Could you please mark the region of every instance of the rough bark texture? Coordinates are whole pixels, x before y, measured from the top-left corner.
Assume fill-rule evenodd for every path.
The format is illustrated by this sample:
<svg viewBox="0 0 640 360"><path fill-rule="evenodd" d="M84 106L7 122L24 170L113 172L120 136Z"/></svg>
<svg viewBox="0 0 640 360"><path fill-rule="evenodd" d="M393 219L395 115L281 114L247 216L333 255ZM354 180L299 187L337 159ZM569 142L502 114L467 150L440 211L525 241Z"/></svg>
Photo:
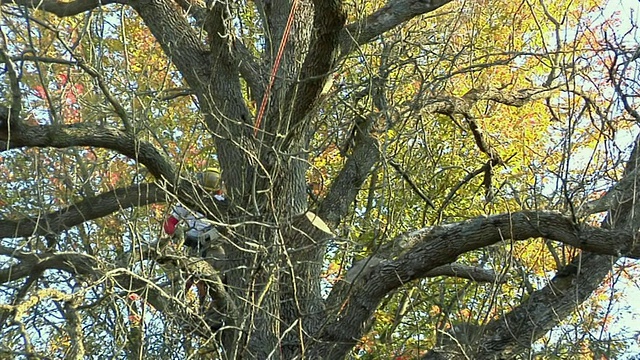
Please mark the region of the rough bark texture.
<svg viewBox="0 0 640 360"><path fill-rule="evenodd" d="M264 70L272 66L291 10L291 1L260 2L271 36L263 61L256 61L236 39L229 18L229 3L198 4L192 12L203 28L197 30L182 13L192 2L163 0L136 0L125 2L137 12L197 98L209 131L213 136L229 197L228 202L199 202L195 186L178 178L173 164L153 144L140 140L126 129L98 128L90 124L55 126L27 126L8 118L9 109L1 108L0 124L19 124L0 136L4 148L90 146L113 150L145 166L158 182L110 191L42 217L0 221L0 238L53 234L122 209L165 201L172 196L230 226L223 246L228 258L223 270L227 280L226 287L219 278L213 284L228 327L221 329L225 357L251 359L281 358L338 359L345 358L365 332L375 310L386 295L410 281L430 276L457 273L451 265L461 254L501 242L543 238L568 244L587 251L573 264L578 270L566 276L560 273L546 287L535 292L521 306L484 327L484 336L468 346L478 359L509 358L521 353L569 314L597 288L618 256L640 258L640 250L635 245L635 218L621 217L610 229L581 225L561 213L524 211L477 218L464 222L417 230L397 237L392 243L403 245L355 276L353 281L337 283L326 300L321 297L322 262L330 235L311 223L307 215L307 152L312 129L309 121L320 99L321 91L337 65L337 60L390 29L414 17L437 9L451 1L390 0L384 7L357 22L347 25L342 0L299 1L291 34L271 94L264 94L269 79ZM343 167L316 211L331 226L340 225L381 155L376 139L371 133L372 119L360 118L356 122L354 145ZM88 255L47 252L37 254L0 247L0 254L13 258L17 265L0 272L0 283L24 278L47 269L58 269L78 276L107 277L108 265ZM446 115L467 114L472 102L484 99L519 106L530 97L488 92L434 102L426 110ZM124 289L147 289L150 305L170 315L176 299L149 281L127 272L118 272L110 278ZM113 2L76 1L68 3L55 2L3 1L67 16ZM258 100L267 95L269 106L259 132L254 132L255 120L243 97L241 73ZM431 350L424 359L462 358L462 353L453 347ZM212 336L213 328L194 313L178 313L196 323L202 336ZM494 274L476 273L477 281L490 281ZM474 277L472 270L462 277Z"/></svg>

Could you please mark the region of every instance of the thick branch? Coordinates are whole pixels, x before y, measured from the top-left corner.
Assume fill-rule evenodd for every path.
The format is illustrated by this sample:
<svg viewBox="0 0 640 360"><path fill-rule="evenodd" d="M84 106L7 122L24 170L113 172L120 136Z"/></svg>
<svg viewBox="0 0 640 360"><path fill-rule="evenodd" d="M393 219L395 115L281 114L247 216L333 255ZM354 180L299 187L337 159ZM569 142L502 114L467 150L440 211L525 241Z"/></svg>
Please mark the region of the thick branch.
<svg viewBox="0 0 640 360"><path fill-rule="evenodd" d="M340 34L340 50L341 56L345 56L352 52L357 46L367 43L387 31L417 16L434 11L453 0L390 0L385 6L368 16L357 22L348 25Z"/></svg>
<svg viewBox="0 0 640 360"><path fill-rule="evenodd" d="M369 134L367 129L370 124L371 120L364 120L356 124L356 143L352 153L340 173L334 181L327 195L320 205L318 215L323 219L330 224L337 224L347 213L358 193L362 185L369 175L373 167L380 157L377 141Z"/></svg>
<svg viewBox="0 0 640 360"><path fill-rule="evenodd" d="M22 125L17 129L13 129L9 137L0 137L1 142L10 139L8 145L3 147L5 149L25 147L42 147L65 148L79 146L99 147L116 151L145 165L153 176L159 179L164 178L171 181L175 180L175 171L173 166L164 155L160 152L150 143L136 139L133 135L115 128L85 123L66 125L50 125L30 126Z"/></svg>
<svg viewBox="0 0 640 360"><path fill-rule="evenodd" d="M293 116L299 124L313 108L319 96L337 61L337 53L339 42L339 35L345 24L346 17L341 0L315 0L314 26L316 34L315 39L312 43L301 70L301 85L292 88L296 90L295 96L289 98L296 99L293 108Z"/></svg>
<svg viewBox="0 0 640 360"><path fill-rule="evenodd" d="M475 102L483 100L492 101L506 105L516 107L521 107L534 100L547 96L549 92L554 90L558 87L549 88L545 87L539 88L530 88L513 91L509 91L494 89L490 89L482 90L474 89L465 94L463 98L473 102Z"/></svg>
<svg viewBox="0 0 640 360"><path fill-rule="evenodd" d="M247 140L250 133L251 116L243 98L238 72L238 59L231 57L234 36L228 27L232 26L225 3L213 2L205 19L204 28L208 34L209 48L205 44L200 35L189 23L177 4L169 0L139 0L131 2L132 7L136 10L171 60L197 95L200 107L209 128L213 133L218 151L218 157L231 198L249 188L252 178L247 153L256 147Z"/></svg>
<svg viewBox="0 0 640 360"><path fill-rule="evenodd" d="M237 57L238 66L240 73L247 83L251 90L252 99L257 102L261 97L265 85L262 76L265 71L258 63L257 59L239 39L235 39L233 46L236 51L234 55ZM207 6L204 1L198 0L175 0L186 13L193 15L199 25L204 24L211 20ZM221 21L215 26L222 26L221 18L215 20ZM214 31L215 36L221 35L213 29L209 29ZM220 44L214 45L219 48Z"/></svg>
<svg viewBox="0 0 640 360"><path fill-rule="evenodd" d="M142 184L110 191L95 197L86 199L61 210L35 218L27 218L16 221L10 220L0 220L0 238L24 237L36 235L44 235L52 233L59 233L64 230L88 221L108 215L114 212L134 206L141 206L165 201L166 192L155 184Z"/></svg>
<svg viewBox="0 0 640 360"><path fill-rule="evenodd" d="M530 348L532 342L539 339L560 322L576 310L576 305L585 301L601 285L603 280L611 270L616 258L611 256L588 253L583 253L584 255L575 259L567 268L574 269L573 273L567 273L560 271L547 286L531 294L527 301L500 318L492 321L485 328L485 338L481 340L482 348L477 357L479 359L490 359L512 357Z"/></svg>
<svg viewBox="0 0 640 360"><path fill-rule="evenodd" d="M463 333L457 334L455 344L435 348L426 353L421 359L426 360L468 359L470 355L475 359L504 359L511 358L527 350L533 342L543 336L560 322L576 310L576 305L583 302L602 284L602 280L610 271L615 259L611 256L586 253L582 256L576 257L572 263L558 272L556 276L550 280L548 285L541 289L531 293L525 301L508 313L484 325L478 326L474 329L467 329L470 333Z"/></svg>
<svg viewBox="0 0 640 360"><path fill-rule="evenodd" d="M64 17L76 15L84 12L89 11L104 5L113 4L127 4L128 0L77 0L69 2L65 2L56 0L0 0L0 4L13 4L52 13L60 17Z"/></svg>
<svg viewBox="0 0 640 360"><path fill-rule="evenodd" d="M238 68L242 77L247 83L251 91L251 99L257 103L262 98L265 87L266 87L264 75L266 71L258 62L257 60L245 45L238 41L234 42L235 50L236 50L235 55L238 59Z"/></svg>
<svg viewBox="0 0 640 360"><path fill-rule="evenodd" d="M212 331L204 319L191 311L188 307L184 306L184 302L168 294L156 284L125 269L108 270L108 265L96 258L88 255L68 252L62 253L41 253L25 252L10 248L0 246L0 255L10 256L19 259L20 263L0 271L0 283L16 280L33 273L40 272L49 269L54 269L64 271L76 276L82 276L101 281L106 280L128 292L141 293L147 293L145 300L155 308L170 316L190 324L196 328L199 334L208 337L212 335Z"/></svg>
<svg viewBox="0 0 640 360"><path fill-rule="evenodd" d="M179 181L172 163L151 143L139 140L129 133L114 128L84 123L67 125L28 126L16 120L10 134L0 133L0 143L3 149L26 147L45 147L64 148L78 146L99 147L116 151L144 165L155 178L162 181L166 185L165 191L177 194L182 203L210 216L218 217L228 203L217 201L210 197L199 196L201 189L186 181ZM118 190L104 194L96 198L88 199L68 208L52 214L53 218L43 218L0 222L0 236L12 237L51 233L57 233L71 226L77 225L87 220L97 218L127 207L147 204L164 200L164 195L156 185L148 184ZM0 106L0 123L8 123L9 109Z"/></svg>
<svg viewBox="0 0 640 360"><path fill-rule="evenodd" d="M479 283L503 283L505 279L496 274L493 270L456 263L449 264L437 267L431 270L427 273L427 277L445 276L461 278L467 279Z"/></svg>
<svg viewBox="0 0 640 360"><path fill-rule="evenodd" d="M427 272L424 277L432 277L445 276L463 278L476 282L503 283L504 279L499 277L493 270L456 263L449 264L437 267ZM390 261L374 255L370 257L355 262L347 272L343 281L348 284L352 284L357 278L367 276L377 267L382 263ZM333 291L341 292L345 290L340 288L343 284L337 284Z"/></svg>
<svg viewBox="0 0 640 360"><path fill-rule="evenodd" d="M528 88L512 91L493 89L472 89L461 97L451 96L442 96L426 98L422 110L429 112L452 116L455 115L462 115L466 117L472 117L470 113L473 105L480 101L491 101L514 107L521 107L530 102L536 99L547 95L547 93L557 88Z"/></svg>
<svg viewBox="0 0 640 360"><path fill-rule="evenodd" d="M203 91L203 84L207 83L211 74L211 63L207 54L207 50L197 33L191 26L176 4L168 0L140 0L131 2L132 7L137 11L161 46L164 52L171 60L185 78L190 87L199 91Z"/></svg>
<svg viewBox="0 0 640 360"><path fill-rule="evenodd" d="M0 255L12 257L20 260L20 263L0 271L0 283L4 283L16 280L34 273L39 273L48 269L56 269L78 274L95 276L99 263L97 259L91 256L77 253L54 253L37 254L33 252L27 252L21 251L11 248L0 246Z"/></svg>
<svg viewBox="0 0 640 360"><path fill-rule="evenodd" d="M485 334L478 343L477 359L490 359L512 357L528 349L531 343L539 339L560 322L575 311L576 307L587 299L602 283L611 270L612 266L620 255L627 255L618 253L613 256L602 255L596 248L590 253L584 252L572 260L570 264L559 270L553 280L545 287L535 292L522 304L500 318L487 324ZM627 233L636 234L638 226L638 214L640 210L640 202L637 201L635 187L630 185L635 183L640 137L636 137L633 151L625 169L625 177L611 188L602 201L608 204L609 214L602 223L603 227L619 229L625 229ZM633 247L631 253L638 252ZM614 201L607 201L611 196Z"/></svg>
<svg viewBox="0 0 640 360"><path fill-rule="evenodd" d="M330 319L319 337L322 341L313 349L312 354L332 354L326 358L338 358L347 353L361 336L364 330L364 325L378 306L381 299L391 291L410 281L425 277L432 269L455 261L458 256L467 252L509 240L517 241L541 237L557 241L599 254L640 258L640 249L634 248L634 237L626 230L610 230L594 227L576 225L568 218L559 213L523 211L516 213L477 218L469 221L415 231L404 236L395 242L406 244L402 247L411 249L394 261L382 262L371 271L371 276L363 277L352 284L356 288L349 297L346 293L332 292L327 300L328 305L340 311Z"/></svg>

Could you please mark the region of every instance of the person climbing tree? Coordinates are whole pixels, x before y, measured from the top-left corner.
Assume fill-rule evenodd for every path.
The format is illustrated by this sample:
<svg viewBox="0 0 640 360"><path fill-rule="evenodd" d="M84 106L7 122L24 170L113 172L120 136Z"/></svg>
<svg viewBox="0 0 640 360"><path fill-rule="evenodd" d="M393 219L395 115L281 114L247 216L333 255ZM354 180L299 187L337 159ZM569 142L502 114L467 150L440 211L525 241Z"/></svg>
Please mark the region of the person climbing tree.
<svg viewBox="0 0 640 360"><path fill-rule="evenodd" d="M206 283L211 280L212 275L221 282L218 272L220 268L219 262L224 260L225 254L219 242L221 235L214 225L201 213L195 212L178 203L173 208L170 214L165 221L163 226L165 233L173 237L184 234L183 244L190 249L189 256L199 257L203 259L191 262L188 270L189 274L185 283L185 293L193 286L196 285L200 305L204 310L206 297L211 287ZM204 189L220 202L225 200L223 187L218 169L209 168L197 175L198 181ZM180 226L183 231L177 231Z"/></svg>
<svg viewBox="0 0 640 360"><path fill-rule="evenodd" d="M190 248L200 255L209 247L212 242L220 238L220 234L216 228L203 214L192 211L178 203L174 207L172 211L164 223L164 232L173 237L176 233L176 230L180 223L184 222L184 245ZM223 201L225 200L219 172L216 168L209 168L198 175L198 179L204 189L212 194L216 200Z"/></svg>

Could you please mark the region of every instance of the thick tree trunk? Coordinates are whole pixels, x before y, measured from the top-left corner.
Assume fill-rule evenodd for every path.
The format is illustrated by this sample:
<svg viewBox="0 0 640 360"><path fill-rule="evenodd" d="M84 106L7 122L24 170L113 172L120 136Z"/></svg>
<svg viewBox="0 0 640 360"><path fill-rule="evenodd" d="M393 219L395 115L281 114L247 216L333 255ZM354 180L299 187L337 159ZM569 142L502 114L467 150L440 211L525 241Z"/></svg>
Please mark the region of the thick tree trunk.
<svg viewBox="0 0 640 360"><path fill-rule="evenodd" d="M622 249L639 258L625 235L614 231L623 228L636 234L638 208L619 208L612 212L612 232L601 229L591 238L587 229L558 213L524 212L478 219L445 227L423 229L402 236L404 251L371 264L368 272L355 280L336 284L327 302L321 298L321 271L329 235L309 221L306 174L312 119L324 84L335 68L337 49L343 50L342 56L410 18L436 9L450 1L392 0L378 11L345 28L341 0L299 0L289 29L292 0L259 1L267 41L261 64L237 42L227 6L238 6L230 2L135 0L128 3L137 11L196 96L208 130L213 137L229 199L223 204L215 201L199 202L193 186L189 190L170 161L150 143L141 141L128 131L105 128L97 136L91 126L25 126L9 140L8 108L0 108L0 138L9 148L23 146L64 147L86 145L113 149L146 166L158 182L144 189L137 187L110 192L48 215L47 220L7 221L0 222L0 235L25 237L53 233L129 206L160 201L164 189L224 224L224 246L226 258L221 270L227 283L217 282L216 292L225 294L218 309L228 321L219 329L223 356L234 359L344 358L366 331L372 316L385 296L408 282L426 277L438 265L449 264L462 254L512 237L516 240L544 236L592 251L611 245L599 254L585 253L550 281L548 286L533 293L521 306L482 327L484 333L462 350L478 358L507 358L519 355L584 301L603 280ZM372 168L382 158L376 138L370 134L373 116L352 120L356 128L352 151L317 212L326 222L337 226L348 212ZM103 277L100 261L88 256L65 257L49 252L35 258L2 246L0 253L17 258L20 265L0 273L0 281L13 281L29 275L33 268L63 270L77 275ZM114 279L135 289L150 288L149 304L166 313L191 320L202 336L214 338L198 314L185 311L171 313L177 299L127 273ZM450 116L472 112L471 100L520 103L525 100L487 91L460 99L451 97L421 109ZM462 358L464 353L450 345L427 353L424 358ZM247 96L257 101L258 110L263 97L268 101L260 122L247 104ZM271 70L278 59L279 68L268 91ZM244 79L252 93L247 95L240 77L241 72L251 72ZM629 174L637 161L637 146L626 173ZM281 59L277 50L288 34ZM192 15L202 30L193 26ZM546 223L531 225L542 218Z"/></svg>

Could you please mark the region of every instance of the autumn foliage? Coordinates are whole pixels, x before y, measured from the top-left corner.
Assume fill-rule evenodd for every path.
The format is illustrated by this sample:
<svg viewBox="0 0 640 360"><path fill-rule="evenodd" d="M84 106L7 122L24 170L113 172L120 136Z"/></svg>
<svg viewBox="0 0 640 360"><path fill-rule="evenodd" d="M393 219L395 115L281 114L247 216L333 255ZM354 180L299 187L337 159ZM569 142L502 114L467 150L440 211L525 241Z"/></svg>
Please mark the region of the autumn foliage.
<svg viewBox="0 0 640 360"><path fill-rule="evenodd" d="M625 10L616 12L614 1L383 1L254 1L202 3L194 0L108 1L90 6L82 0L37 3L19 0L3 2L1 19L0 184L0 357L33 358L279 358L438 359L487 358L617 358L636 349L631 318L638 251L635 247L635 190L626 205L598 214L581 214L584 203L602 197L610 187L635 169L638 153L638 29ZM162 232L162 222L177 202L206 215L223 232L227 261L216 272L206 306L184 284L199 260ZM213 201L198 185L195 174L211 165L221 169L228 202ZM310 212L329 227L329 232L306 220Z"/></svg>

